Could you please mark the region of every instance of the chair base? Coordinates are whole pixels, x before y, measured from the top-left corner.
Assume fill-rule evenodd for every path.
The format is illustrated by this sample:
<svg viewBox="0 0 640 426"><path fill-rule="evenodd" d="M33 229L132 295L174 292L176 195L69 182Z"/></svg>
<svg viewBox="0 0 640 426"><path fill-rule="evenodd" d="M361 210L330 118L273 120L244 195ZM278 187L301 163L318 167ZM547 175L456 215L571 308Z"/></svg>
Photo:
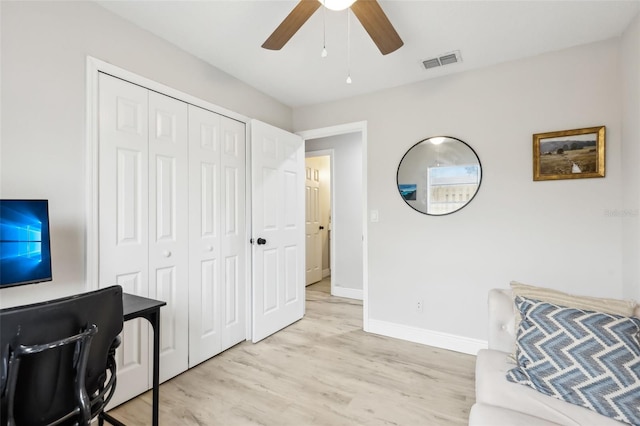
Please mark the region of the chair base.
<svg viewBox="0 0 640 426"><path fill-rule="evenodd" d="M110 424L114 426L126 426L126 425L105 412L102 412L98 417L98 422L99 426L103 426L105 421Z"/></svg>

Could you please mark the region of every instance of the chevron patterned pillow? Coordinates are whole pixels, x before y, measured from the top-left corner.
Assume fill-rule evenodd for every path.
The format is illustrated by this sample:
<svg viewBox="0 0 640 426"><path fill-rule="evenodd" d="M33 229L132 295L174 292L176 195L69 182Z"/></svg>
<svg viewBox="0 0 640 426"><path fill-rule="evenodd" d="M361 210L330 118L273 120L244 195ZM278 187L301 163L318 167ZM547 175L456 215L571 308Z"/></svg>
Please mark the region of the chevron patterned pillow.
<svg viewBox="0 0 640 426"><path fill-rule="evenodd" d="M517 332L517 366L507 373L507 380L525 385L552 397L593 410L605 416L633 425L640 425L640 319L564 307L545 302L528 299L518 296L515 303L523 318Z"/></svg>

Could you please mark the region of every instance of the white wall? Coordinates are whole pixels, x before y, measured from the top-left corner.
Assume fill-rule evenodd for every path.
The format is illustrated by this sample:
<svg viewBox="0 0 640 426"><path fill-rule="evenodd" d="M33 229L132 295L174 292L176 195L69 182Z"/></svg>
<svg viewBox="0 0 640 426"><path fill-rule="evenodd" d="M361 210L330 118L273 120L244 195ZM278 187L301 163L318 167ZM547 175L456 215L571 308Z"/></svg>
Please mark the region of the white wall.
<svg viewBox="0 0 640 426"><path fill-rule="evenodd" d="M638 15L623 34L621 47L623 114L622 137L623 143L622 151L623 183L624 196L621 214L623 222L623 264L624 292L626 297L640 300L640 239L640 91L640 15Z"/></svg>
<svg viewBox="0 0 640 426"><path fill-rule="evenodd" d="M85 234L86 230L85 163L85 91L86 55L92 56L249 117L256 118L285 129L291 129L291 109L157 37L131 24L92 2L7 2L1 1L1 81L2 91L0 193L3 198L48 198L50 203L52 250L54 282L6 289L0 293L0 305L7 306L80 292L85 289Z"/></svg>
<svg viewBox="0 0 640 426"><path fill-rule="evenodd" d="M362 179L362 133L358 132L322 138L307 140L305 150L310 151L329 149L334 149L333 182L333 189L334 215L332 225L332 234L334 251L333 253L332 286L353 289L362 290L363 284L362 228L363 230L362 213L363 188ZM335 294L340 295L340 288Z"/></svg>
<svg viewBox="0 0 640 426"><path fill-rule="evenodd" d="M615 39L431 80L337 102L294 109L294 130L307 129L366 120L368 124L368 208L379 210L380 222L368 224L369 318L417 334L434 331L444 335L486 340L486 299L489 288L506 287L512 279L587 295L617 297L624 295L622 282L621 219L606 214L621 201L621 100L619 40ZM432 217L415 212L403 202L396 188L396 168L405 151L419 140L435 135L450 135L468 142L476 151L483 165L483 181L478 194L469 206L450 216ZM607 178L532 182L532 133L607 125ZM424 313L415 310L416 300L424 300Z"/></svg>

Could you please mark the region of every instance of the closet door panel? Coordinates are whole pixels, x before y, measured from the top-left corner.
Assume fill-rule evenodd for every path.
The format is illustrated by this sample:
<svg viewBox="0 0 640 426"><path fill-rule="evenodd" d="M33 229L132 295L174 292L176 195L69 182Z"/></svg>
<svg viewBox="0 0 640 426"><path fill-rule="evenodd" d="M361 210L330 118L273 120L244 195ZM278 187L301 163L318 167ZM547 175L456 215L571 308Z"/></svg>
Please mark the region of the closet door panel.
<svg viewBox="0 0 640 426"><path fill-rule="evenodd" d="M150 297L164 301L168 304L161 309L160 346L160 382L164 381L188 369L188 252L188 215L185 207L188 201L188 104L150 90L149 95L149 263Z"/></svg>
<svg viewBox="0 0 640 426"><path fill-rule="evenodd" d="M247 243L245 233L245 216L246 181L245 124L225 117L221 117L222 145L221 166L223 170L221 190L223 191L222 221L221 250L225 259L222 294L223 308L224 306L223 318L222 349L226 349L246 339L245 319L246 315L246 283L245 268Z"/></svg>
<svg viewBox="0 0 640 426"><path fill-rule="evenodd" d="M221 323L222 319L220 278L221 258L220 220L221 216L221 167L220 160L221 139L220 116L209 111L190 105L189 110L189 266L190 273L189 288L189 368L221 352Z"/></svg>
<svg viewBox="0 0 640 426"><path fill-rule="evenodd" d="M99 79L99 175L99 287L103 288L116 284L121 285L125 292L148 297L148 229L147 225L148 209L148 90L101 73ZM124 323L122 343L117 352L118 386L111 405L118 404L131 398L148 389L149 375L148 365L149 353L148 338L149 322L139 319Z"/></svg>
<svg viewBox="0 0 640 426"><path fill-rule="evenodd" d="M200 214L199 229L196 223L191 226L198 230L197 240L194 240L195 252L199 253L199 263L194 261L194 270L199 266L199 273L195 276L192 288L194 300L199 306L192 313L192 318L198 318L197 329L191 330L198 335L195 344L202 343L202 348L196 349L195 353L204 353L196 358L200 362L220 350L220 328L219 307L220 301L219 260L216 254L219 250L217 234L218 230L219 203L218 192L219 185L218 166L215 162L201 162L199 180L201 184L198 198L194 199L194 205L199 204ZM196 217L199 212L192 212ZM211 140L205 137L206 142ZM192 321L191 326L195 326Z"/></svg>

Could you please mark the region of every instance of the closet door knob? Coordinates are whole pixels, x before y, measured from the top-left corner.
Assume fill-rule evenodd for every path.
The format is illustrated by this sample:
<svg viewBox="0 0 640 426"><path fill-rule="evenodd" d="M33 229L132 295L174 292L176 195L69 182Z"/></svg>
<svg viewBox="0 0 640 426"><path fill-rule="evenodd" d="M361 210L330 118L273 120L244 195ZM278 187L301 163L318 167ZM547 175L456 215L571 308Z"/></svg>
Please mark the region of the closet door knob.
<svg viewBox="0 0 640 426"><path fill-rule="evenodd" d="M210 245L206 247L206 250L210 252L212 252L214 248L212 248L214 247Z"/></svg>
<svg viewBox="0 0 640 426"><path fill-rule="evenodd" d="M172 253L171 251L167 250L166 249L163 253L164 257L168 258L171 257Z"/></svg>
<svg viewBox="0 0 640 426"><path fill-rule="evenodd" d="M267 243L266 239L262 238L258 238L257 240L257 244L259 245L263 245Z"/></svg>

